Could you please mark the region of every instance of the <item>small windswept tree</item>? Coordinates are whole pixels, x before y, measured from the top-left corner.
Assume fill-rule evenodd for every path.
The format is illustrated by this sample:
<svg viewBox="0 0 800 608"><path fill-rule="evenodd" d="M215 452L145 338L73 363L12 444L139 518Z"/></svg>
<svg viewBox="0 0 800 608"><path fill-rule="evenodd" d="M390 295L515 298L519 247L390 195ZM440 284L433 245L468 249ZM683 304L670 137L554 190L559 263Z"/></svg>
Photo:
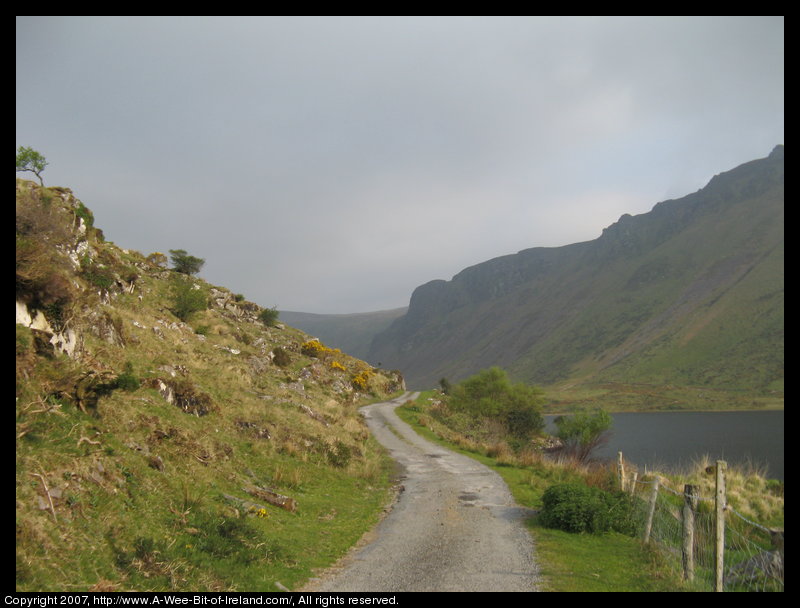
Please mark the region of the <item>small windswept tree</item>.
<svg viewBox="0 0 800 608"><path fill-rule="evenodd" d="M271 308L262 309L258 316L259 320L265 325L269 327L273 326L278 322L279 312L275 306Z"/></svg>
<svg viewBox="0 0 800 608"><path fill-rule="evenodd" d="M41 174L48 164L44 156L35 150L29 147L20 146L16 154L16 172L24 171L33 172L39 180L43 187L43 182Z"/></svg>
<svg viewBox="0 0 800 608"><path fill-rule="evenodd" d="M597 409L592 412L578 412L569 416L560 416L554 420L557 430L556 436L563 441L565 453L581 463L588 461L592 452L599 447L603 445L608 441L613 420L609 413L601 409Z"/></svg>
<svg viewBox="0 0 800 608"><path fill-rule="evenodd" d="M205 260L194 256L189 255L186 251L182 249L176 250L169 250L173 265L174 270L182 274L191 275L198 273L201 269L205 262Z"/></svg>

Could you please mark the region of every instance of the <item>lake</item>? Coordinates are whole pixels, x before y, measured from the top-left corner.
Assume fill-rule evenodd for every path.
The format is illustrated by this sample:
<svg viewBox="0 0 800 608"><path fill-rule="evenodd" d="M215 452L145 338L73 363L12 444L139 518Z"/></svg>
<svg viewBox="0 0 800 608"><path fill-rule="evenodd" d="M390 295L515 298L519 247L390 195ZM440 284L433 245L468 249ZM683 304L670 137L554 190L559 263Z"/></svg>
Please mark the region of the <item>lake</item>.
<svg viewBox="0 0 800 608"><path fill-rule="evenodd" d="M625 459L642 467L666 470L689 468L692 463L707 454L712 462L718 459L725 460L730 465L751 463L767 470L766 477L784 480L784 410L774 411L678 412L612 413L613 421L611 440L593 454L599 458L616 459L617 452L622 451ZM555 416L546 417L549 431L554 431L553 420Z"/></svg>

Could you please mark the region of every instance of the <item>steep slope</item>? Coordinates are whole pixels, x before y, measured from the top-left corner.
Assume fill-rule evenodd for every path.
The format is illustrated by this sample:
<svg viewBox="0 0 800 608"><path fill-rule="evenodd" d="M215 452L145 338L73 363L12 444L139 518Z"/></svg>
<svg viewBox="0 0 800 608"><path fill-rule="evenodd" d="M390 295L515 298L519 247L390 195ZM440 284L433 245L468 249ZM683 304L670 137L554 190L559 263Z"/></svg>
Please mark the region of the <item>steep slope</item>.
<svg viewBox="0 0 800 608"><path fill-rule="evenodd" d="M408 313L375 338L368 358L402 370L413 387L434 386L442 376L455 381L491 364L506 367L516 378L547 386L596 386L606 383L694 386L766 392L783 388L783 146L777 146L768 158L752 161L713 178L706 187L686 197L657 204L650 212L636 216L624 215L595 240L556 248L535 248L485 262L462 271L450 281L433 281L414 290Z"/></svg>
<svg viewBox="0 0 800 608"><path fill-rule="evenodd" d="M260 307L221 288L165 268L163 254L144 255L105 242L88 209L66 188L43 188L30 181L17 180L16 297L16 585L18 590L277 590L276 582L292 588L312 575L312 569L332 564L374 522L387 499L391 464L357 412L358 404L402 390L402 377L377 370L282 323L269 327L259 320Z"/></svg>
<svg viewBox="0 0 800 608"><path fill-rule="evenodd" d="M321 314L287 311L280 311L280 318L290 325L318 338L327 344L337 347L357 358L366 359L374 336L382 332L389 327L394 320L406 313L407 307L389 310L363 313L341 314Z"/></svg>

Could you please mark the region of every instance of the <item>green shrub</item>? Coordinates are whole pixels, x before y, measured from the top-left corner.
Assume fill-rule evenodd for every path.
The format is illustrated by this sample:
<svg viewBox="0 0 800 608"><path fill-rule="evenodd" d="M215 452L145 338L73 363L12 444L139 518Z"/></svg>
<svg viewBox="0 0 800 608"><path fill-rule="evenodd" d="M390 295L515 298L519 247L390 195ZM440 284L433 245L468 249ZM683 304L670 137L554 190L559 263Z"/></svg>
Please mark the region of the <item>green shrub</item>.
<svg viewBox="0 0 800 608"><path fill-rule="evenodd" d="M185 322L195 313L206 309L208 305L207 297L201 290L195 289L191 281L176 278L172 283L172 306L171 311L180 319Z"/></svg>
<svg viewBox="0 0 800 608"><path fill-rule="evenodd" d="M621 492L608 492L579 483L566 483L554 485L547 489L542 497L543 507L539 514L539 523L545 527L558 529L574 533L600 533L615 531L634 536L638 525L634 507L634 498Z"/></svg>
<svg viewBox="0 0 800 608"><path fill-rule="evenodd" d="M273 361L277 366L282 367L287 367L291 362L291 358L288 352L284 348L280 347L273 348L273 354L274 356Z"/></svg>
<svg viewBox="0 0 800 608"><path fill-rule="evenodd" d="M133 372L133 368L131 363L127 361L123 373L119 374L114 382L116 388L129 392L136 391L140 386L140 382L137 376Z"/></svg>
<svg viewBox="0 0 800 608"><path fill-rule="evenodd" d="M179 249L177 250L169 250L173 265L173 269L179 273L190 275L198 273L205 263L205 260L188 254L184 249Z"/></svg>
<svg viewBox="0 0 800 608"><path fill-rule="evenodd" d="M82 219L84 223L87 228L92 228L94 225L94 218L93 214L82 202L78 201L78 205L75 210L75 214L77 217Z"/></svg>
<svg viewBox="0 0 800 608"><path fill-rule="evenodd" d="M94 263L82 261L81 265L82 269L82 275L88 282L104 291L108 291L115 283L115 276L111 270Z"/></svg>
<svg viewBox="0 0 800 608"><path fill-rule="evenodd" d="M558 429L556 436L563 441L563 450L580 462L586 462L595 449L607 442L613 421L611 414L599 408L591 412L578 412L572 415L557 417L554 421Z"/></svg>
<svg viewBox="0 0 800 608"><path fill-rule="evenodd" d="M326 455L329 463L336 467L343 468L348 465L353 455L353 451L352 448L340 440L337 440L335 446L327 446Z"/></svg>
<svg viewBox="0 0 800 608"><path fill-rule="evenodd" d="M259 314L259 320L267 326L273 326L277 321L279 316L279 312L275 307L263 309Z"/></svg>
<svg viewBox="0 0 800 608"><path fill-rule="evenodd" d="M503 423L508 434L517 439L522 440L528 439L544 428L544 420L542 414L543 395L540 389L521 383L512 383L503 369L492 367L478 373L459 384L451 391L450 408L455 412L462 412L476 418L487 418L499 420Z"/></svg>

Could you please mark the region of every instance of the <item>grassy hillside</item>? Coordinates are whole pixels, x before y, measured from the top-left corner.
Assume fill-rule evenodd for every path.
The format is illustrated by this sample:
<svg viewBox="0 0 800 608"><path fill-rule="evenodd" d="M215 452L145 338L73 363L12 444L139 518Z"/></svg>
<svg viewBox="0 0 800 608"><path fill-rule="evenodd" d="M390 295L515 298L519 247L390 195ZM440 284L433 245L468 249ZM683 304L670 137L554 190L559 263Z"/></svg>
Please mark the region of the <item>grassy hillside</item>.
<svg viewBox="0 0 800 608"><path fill-rule="evenodd" d="M356 412L358 404L402 390L403 378L376 369L279 322L271 325L260 320L261 307L223 288L166 268L164 255L124 250L104 240L89 211L70 191L17 180L16 297L16 590L62 590L278 590L280 584L291 589L342 555L375 521L389 497L391 463ZM181 307L187 301L200 306Z"/></svg>
<svg viewBox="0 0 800 608"><path fill-rule="evenodd" d="M659 203L647 214L622 217L594 241L553 248L535 248L485 262L462 271L450 281L432 281L414 291L408 313L375 339L370 357L402 370L414 388L434 387L443 376L454 382L491 365L504 367L517 379L543 386L563 405L602 405L618 409L661 407L748 407L783 402L784 270L784 165L782 145L769 156L716 176L705 188L681 199ZM635 403L635 394L649 393L647 401Z"/></svg>

